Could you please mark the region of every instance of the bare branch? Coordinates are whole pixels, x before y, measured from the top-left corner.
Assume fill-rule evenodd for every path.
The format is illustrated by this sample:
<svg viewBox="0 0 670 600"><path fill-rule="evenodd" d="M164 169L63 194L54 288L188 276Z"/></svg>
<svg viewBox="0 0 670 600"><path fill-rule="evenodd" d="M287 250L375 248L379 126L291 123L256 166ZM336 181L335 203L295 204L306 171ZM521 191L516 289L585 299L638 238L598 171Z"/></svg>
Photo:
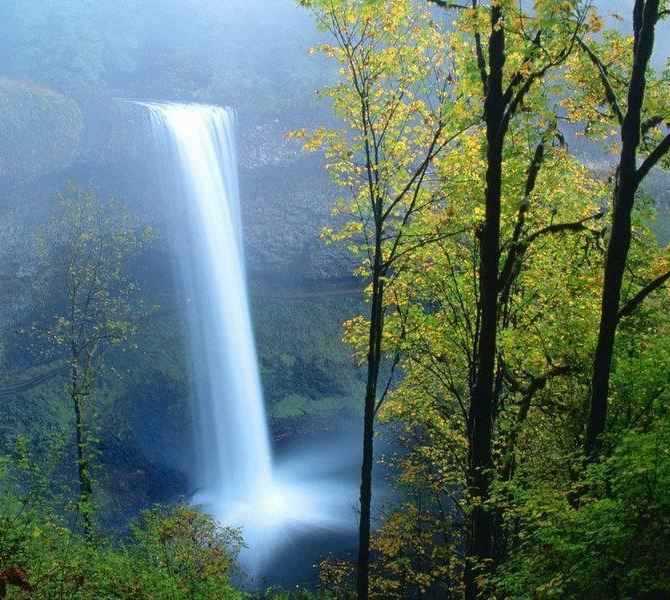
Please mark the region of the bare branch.
<svg viewBox="0 0 670 600"><path fill-rule="evenodd" d="M525 239L524 245L528 245L542 235L555 233L570 232L587 231L593 233L597 233L585 225L587 222L600 219L604 216L604 212L599 212L574 222L554 224L545 227L537 231Z"/></svg>
<svg viewBox="0 0 670 600"><path fill-rule="evenodd" d="M27 391L50 380L60 374L65 373L65 368L63 364L57 367L34 377L29 380L3 387L0 387L0 399L7 399L25 391Z"/></svg>
<svg viewBox="0 0 670 600"><path fill-rule="evenodd" d="M624 117L619 105L615 92L611 84L606 67L595 53L582 39L578 37L577 42L581 48L585 51L587 55L598 71L600 79L605 91L605 95L606 99L618 121L619 125L623 124Z"/></svg>
<svg viewBox="0 0 670 600"><path fill-rule="evenodd" d="M639 185L650 171L670 150L670 134L668 134L646 158L637 170L636 177L636 184Z"/></svg>
<svg viewBox="0 0 670 600"><path fill-rule="evenodd" d="M618 321L632 314L650 294L662 287L670 278L670 270L655 279L648 284L621 308L618 314Z"/></svg>

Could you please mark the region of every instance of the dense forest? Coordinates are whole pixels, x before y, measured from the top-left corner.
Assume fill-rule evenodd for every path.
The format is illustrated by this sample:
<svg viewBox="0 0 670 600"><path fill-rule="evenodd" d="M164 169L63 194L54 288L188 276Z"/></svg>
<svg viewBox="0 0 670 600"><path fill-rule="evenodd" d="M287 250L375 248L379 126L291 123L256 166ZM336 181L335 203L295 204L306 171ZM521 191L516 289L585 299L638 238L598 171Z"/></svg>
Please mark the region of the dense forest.
<svg viewBox="0 0 670 600"><path fill-rule="evenodd" d="M127 0L115 2L6 0L0 7L0 387L0 599L324 599L670 599L670 3L666 0L535 0L531 3L496 0Z"/></svg>

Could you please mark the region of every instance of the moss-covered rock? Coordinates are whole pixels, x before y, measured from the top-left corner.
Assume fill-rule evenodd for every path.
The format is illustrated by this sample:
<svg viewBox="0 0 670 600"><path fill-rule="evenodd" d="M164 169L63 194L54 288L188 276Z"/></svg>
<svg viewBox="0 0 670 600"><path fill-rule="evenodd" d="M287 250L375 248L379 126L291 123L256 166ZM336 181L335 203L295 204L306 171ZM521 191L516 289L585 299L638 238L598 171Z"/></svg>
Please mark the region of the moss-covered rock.
<svg viewBox="0 0 670 600"><path fill-rule="evenodd" d="M74 161L78 154L83 127L82 113L76 102L52 90L26 82L0 78L0 177L6 181L22 181L49 174L67 167Z"/></svg>
<svg viewBox="0 0 670 600"><path fill-rule="evenodd" d="M357 410L363 394L363 372L356 368L351 349L342 341L342 323L365 309L361 290L354 282L334 288L322 284L311 289L273 286L267 282L251 281L252 306L262 379L269 413L273 421L273 429L281 430L287 421L319 419Z"/></svg>

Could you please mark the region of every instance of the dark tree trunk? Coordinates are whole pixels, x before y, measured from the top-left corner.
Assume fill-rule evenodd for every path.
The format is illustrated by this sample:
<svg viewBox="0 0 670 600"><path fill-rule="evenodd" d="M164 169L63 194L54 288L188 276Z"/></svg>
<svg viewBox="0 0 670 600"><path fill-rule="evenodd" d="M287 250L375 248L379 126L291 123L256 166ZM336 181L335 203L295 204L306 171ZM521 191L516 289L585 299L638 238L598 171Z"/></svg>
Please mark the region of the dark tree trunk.
<svg viewBox="0 0 670 600"><path fill-rule="evenodd" d="M78 508L82 521L84 531L88 536L92 530L92 526L90 510L91 510L90 504L92 496L92 485L88 460L86 454L85 426L83 419L82 401L83 396L79 374L79 370L75 359L73 363L71 377L71 395L75 416L75 427L77 458L79 489L79 499Z"/></svg>
<svg viewBox="0 0 670 600"><path fill-rule="evenodd" d="M363 453L361 473L360 501L359 544L357 567L357 596L359 600L367 600L369 596L369 577L372 481L374 458L373 446L374 440L374 423L377 399L377 389L381 358L381 347L383 328L383 312L384 286L382 277L381 246L378 242L375 253L375 261L373 266L372 299L367 362L367 380L364 413Z"/></svg>
<svg viewBox="0 0 670 600"><path fill-rule="evenodd" d="M492 515L484 504L489 499L492 458L492 439L495 362L497 343L499 257L500 253L500 230L503 142L504 138L503 125L505 105L503 94L503 70L505 58L505 41L503 28L499 26L502 15L501 7L495 6L491 10L491 33L489 43L489 58L490 74L488 78L485 106L485 115L487 134L487 161L485 207L485 220L480 237L480 270L479 275L481 322L475 382L472 390L469 420L469 478L470 493L479 500L471 512L466 545L467 560L465 577L466 599L471 600L477 597L479 592L476 577L482 564L493 557L493 533L494 525Z"/></svg>
<svg viewBox="0 0 670 600"><path fill-rule="evenodd" d="M654 30L658 18L659 0L636 0L634 11L634 28L635 40L632 72L628 90L627 112L623 120L621 131L622 146L616 178L613 206L612 228L607 250L601 305L601 316L597 347L594 355L591 385L590 410L585 439L585 451L591 460L597 454L599 438L605 430L606 424L609 387L614 346L619 317L622 284L631 240L631 218L636 192L640 182L637 167L637 153L641 137L641 117L646 81L645 74L654 44Z"/></svg>

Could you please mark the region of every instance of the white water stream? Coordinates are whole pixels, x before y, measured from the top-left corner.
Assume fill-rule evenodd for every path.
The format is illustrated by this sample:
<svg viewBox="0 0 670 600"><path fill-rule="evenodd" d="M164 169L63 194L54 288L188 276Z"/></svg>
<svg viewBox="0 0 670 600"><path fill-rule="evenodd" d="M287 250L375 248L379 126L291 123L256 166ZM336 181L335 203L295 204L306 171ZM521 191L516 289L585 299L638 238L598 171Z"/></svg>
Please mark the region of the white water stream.
<svg viewBox="0 0 670 600"><path fill-rule="evenodd" d="M226 525L241 527L248 548L242 556L243 565L252 573L259 569L294 528L342 527L342 507L332 506L339 494L325 482L292 481L291 473L280 475L273 465L249 307L242 237L234 116L227 108L203 105L141 103L150 111L152 127L158 148L161 178L175 204L177 249L182 282L188 297L188 316L193 378L195 384L198 464L194 466L194 477L199 490L193 500Z"/></svg>

